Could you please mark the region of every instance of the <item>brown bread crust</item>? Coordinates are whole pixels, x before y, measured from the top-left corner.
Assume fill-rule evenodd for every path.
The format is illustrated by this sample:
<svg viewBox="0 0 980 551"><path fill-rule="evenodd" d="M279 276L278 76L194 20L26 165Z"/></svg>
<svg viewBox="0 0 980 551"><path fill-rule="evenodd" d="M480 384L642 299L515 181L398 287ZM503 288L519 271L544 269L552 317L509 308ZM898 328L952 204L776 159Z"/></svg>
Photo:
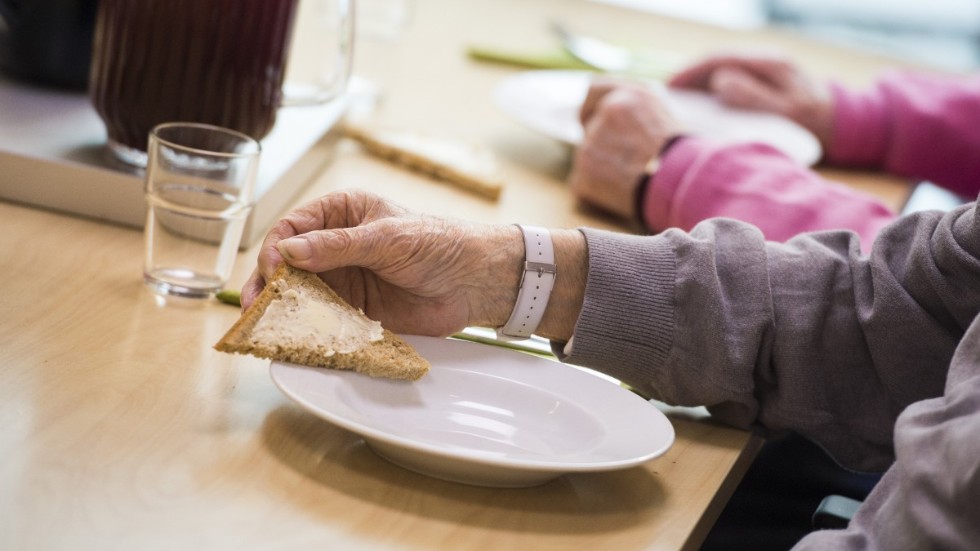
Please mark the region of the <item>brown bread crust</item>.
<svg viewBox="0 0 980 551"><path fill-rule="evenodd" d="M305 293L317 300L337 304L348 310L360 313L341 298L315 274L295 268L283 262L257 298L220 340L213 346L216 350L228 353L248 354L258 357L316 367L350 370L376 377L417 380L428 372L430 365L411 345L386 329L382 340L370 343L362 349L349 353L336 353L328 357L317 351L314 347L267 345L254 342L251 337L253 330L270 304L289 288L302 288Z"/></svg>
<svg viewBox="0 0 980 551"><path fill-rule="evenodd" d="M430 158L424 154L400 147L384 139L383 133L377 133L348 124L345 128L346 136L360 143L367 152L384 159L454 185L492 200L497 200L502 192L503 184L498 179L488 176L476 175Z"/></svg>

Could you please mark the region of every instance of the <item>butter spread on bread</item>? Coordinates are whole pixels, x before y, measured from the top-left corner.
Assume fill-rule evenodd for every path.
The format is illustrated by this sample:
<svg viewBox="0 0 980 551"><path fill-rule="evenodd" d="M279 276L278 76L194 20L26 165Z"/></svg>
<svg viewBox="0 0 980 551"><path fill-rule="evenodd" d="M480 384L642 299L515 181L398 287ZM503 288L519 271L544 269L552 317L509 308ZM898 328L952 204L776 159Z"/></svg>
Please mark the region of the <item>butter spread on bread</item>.
<svg viewBox="0 0 980 551"><path fill-rule="evenodd" d="M347 303L316 275L283 263L253 303L215 346L218 351L237 353L310 366L352 370L372 376L416 380L428 371L429 363L409 344Z"/></svg>
<svg viewBox="0 0 980 551"><path fill-rule="evenodd" d="M288 288L268 305L265 312L253 329L253 341L266 346L285 345L317 347L327 358L335 353L351 353L370 343L383 340L383 331L380 323L341 307L335 303L317 301L308 295ZM284 280L276 280L275 285L285 285Z"/></svg>

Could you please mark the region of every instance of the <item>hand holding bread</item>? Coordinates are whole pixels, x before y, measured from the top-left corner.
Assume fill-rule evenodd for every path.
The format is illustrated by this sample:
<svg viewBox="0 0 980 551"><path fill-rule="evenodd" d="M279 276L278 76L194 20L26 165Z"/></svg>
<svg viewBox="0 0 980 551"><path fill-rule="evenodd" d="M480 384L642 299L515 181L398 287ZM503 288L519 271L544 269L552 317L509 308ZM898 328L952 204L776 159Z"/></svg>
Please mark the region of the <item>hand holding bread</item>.
<svg viewBox="0 0 980 551"><path fill-rule="evenodd" d="M516 295L523 251L520 247L520 231L514 226L484 226L413 213L368 193L352 190L330 194L311 202L288 214L271 229L260 250L257 270L243 288L243 306L248 307L283 260L294 266L319 274L340 296L395 333L440 336L453 334L470 325L489 325L506 318Z"/></svg>
<svg viewBox="0 0 980 551"><path fill-rule="evenodd" d="M260 248L257 268L242 289L242 306L248 308L283 262L318 275L343 299L394 333L445 337L472 326L497 327L504 325L513 310L524 266L524 245L521 230L515 225L479 224L413 212L361 189L329 193L290 212L271 229ZM581 307L588 265L584 237L576 230L556 230L552 232L559 273L539 334L549 338L566 339L571 335Z"/></svg>

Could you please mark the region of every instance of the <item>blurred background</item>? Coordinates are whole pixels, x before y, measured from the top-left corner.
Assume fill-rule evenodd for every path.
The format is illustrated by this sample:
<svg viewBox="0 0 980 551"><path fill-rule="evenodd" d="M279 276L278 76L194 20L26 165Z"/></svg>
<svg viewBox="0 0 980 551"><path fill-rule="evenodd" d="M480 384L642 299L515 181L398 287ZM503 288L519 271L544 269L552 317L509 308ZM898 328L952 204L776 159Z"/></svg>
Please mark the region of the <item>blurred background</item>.
<svg viewBox="0 0 980 551"><path fill-rule="evenodd" d="M599 2L654 12L729 28L750 29L769 24L794 30L816 38L843 45L907 58L914 61L956 71L969 71L980 67L980 0L667 0L595 0Z"/></svg>

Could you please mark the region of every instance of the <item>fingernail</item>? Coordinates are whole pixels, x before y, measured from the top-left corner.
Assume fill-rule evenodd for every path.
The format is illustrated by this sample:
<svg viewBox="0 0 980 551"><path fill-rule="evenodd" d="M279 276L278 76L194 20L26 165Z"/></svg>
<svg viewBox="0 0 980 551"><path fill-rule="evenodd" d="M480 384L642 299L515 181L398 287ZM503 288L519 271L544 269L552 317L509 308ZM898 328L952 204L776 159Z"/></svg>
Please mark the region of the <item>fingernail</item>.
<svg viewBox="0 0 980 551"><path fill-rule="evenodd" d="M308 240L302 237L293 237L278 242L277 247L281 254L289 260L295 260L299 261L306 260L312 257L312 249Z"/></svg>

